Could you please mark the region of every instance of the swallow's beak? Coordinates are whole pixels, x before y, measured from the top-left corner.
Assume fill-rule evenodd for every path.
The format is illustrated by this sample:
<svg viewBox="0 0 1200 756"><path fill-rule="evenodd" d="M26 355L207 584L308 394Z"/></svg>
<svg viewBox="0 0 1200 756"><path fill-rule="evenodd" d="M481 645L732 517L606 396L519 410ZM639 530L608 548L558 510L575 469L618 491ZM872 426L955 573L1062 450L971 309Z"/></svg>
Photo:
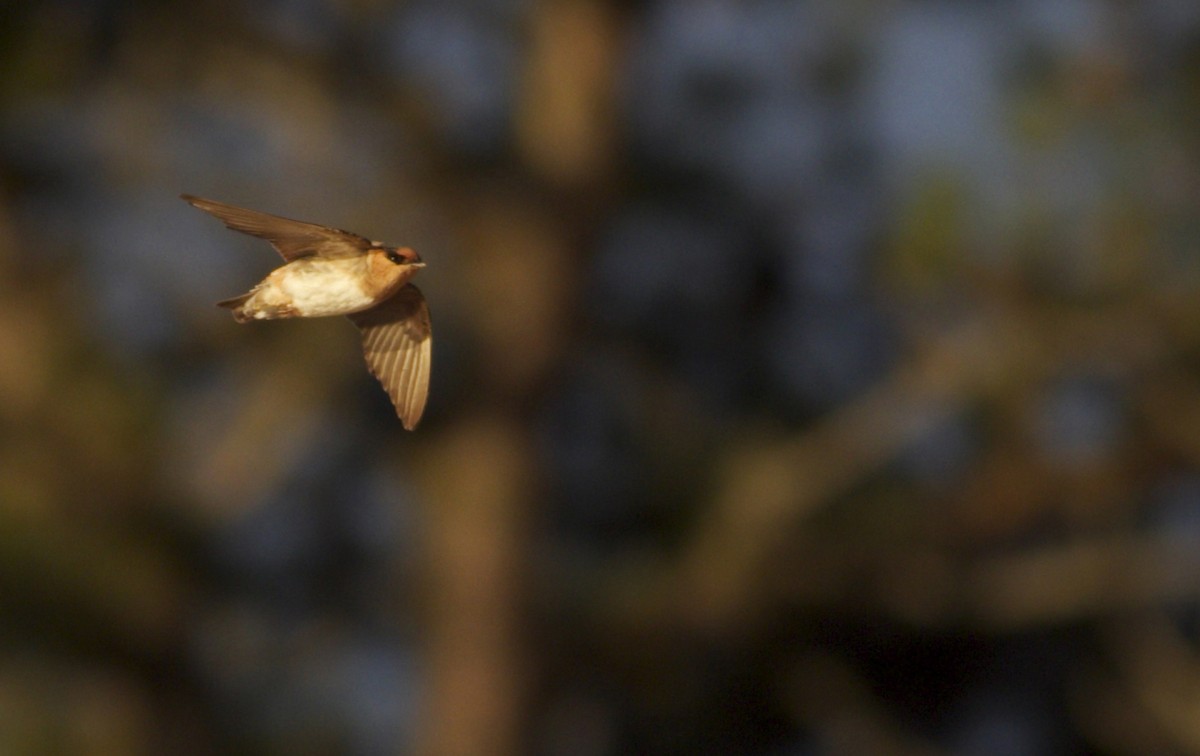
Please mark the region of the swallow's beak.
<svg viewBox="0 0 1200 756"><path fill-rule="evenodd" d="M418 268L423 268L426 264L418 259L410 264L411 267Z"/></svg>

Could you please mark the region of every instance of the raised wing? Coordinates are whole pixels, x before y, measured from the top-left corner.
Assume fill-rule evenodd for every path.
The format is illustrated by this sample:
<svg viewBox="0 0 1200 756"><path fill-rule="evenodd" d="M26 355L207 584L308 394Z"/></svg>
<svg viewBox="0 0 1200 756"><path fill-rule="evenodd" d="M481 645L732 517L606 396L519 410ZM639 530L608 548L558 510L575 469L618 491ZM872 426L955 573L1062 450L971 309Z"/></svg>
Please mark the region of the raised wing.
<svg viewBox="0 0 1200 756"><path fill-rule="evenodd" d="M376 307L348 316L362 332L364 353L368 367L387 391L406 430L413 430L420 420L427 400L431 358L431 331L428 307L420 289L408 283L391 297Z"/></svg>
<svg viewBox="0 0 1200 756"><path fill-rule="evenodd" d="M182 199L222 220L228 228L268 240L286 261L309 256L337 258L361 254L372 245L367 239L356 234L330 227L289 219L220 202L184 194Z"/></svg>

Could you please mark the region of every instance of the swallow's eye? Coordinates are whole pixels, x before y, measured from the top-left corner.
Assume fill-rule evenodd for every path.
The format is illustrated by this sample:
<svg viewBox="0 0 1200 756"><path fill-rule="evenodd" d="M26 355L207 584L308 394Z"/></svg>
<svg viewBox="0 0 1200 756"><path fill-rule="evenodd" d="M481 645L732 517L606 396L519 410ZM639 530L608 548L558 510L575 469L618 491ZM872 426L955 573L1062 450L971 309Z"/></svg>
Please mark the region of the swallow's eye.
<svg viewBox="0 0 1200 756"><path fill-rule="evenodd" d="M387 252L387 257L389 261L395 264L399 265L404 263L405 261L396 251L392 250Z"/></svg>

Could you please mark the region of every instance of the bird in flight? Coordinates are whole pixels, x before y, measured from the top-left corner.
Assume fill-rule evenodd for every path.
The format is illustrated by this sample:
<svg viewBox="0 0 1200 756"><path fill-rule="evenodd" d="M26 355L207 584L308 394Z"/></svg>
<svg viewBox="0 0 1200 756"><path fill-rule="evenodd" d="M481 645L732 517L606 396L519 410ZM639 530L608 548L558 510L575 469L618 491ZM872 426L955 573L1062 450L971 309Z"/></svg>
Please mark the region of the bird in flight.
<svg viewBox="0 0 1200 756"><path fill-rule="evenodd" d="M390 247L343 230L289 219L186 194L181 199L223 221L228 228L268 240L286 261L245 294L216 303L231 310L236 322L298 317L348 316L361 332L367 366L390 396L405 429L413 431L420 419L427 401L431 356L431 332L429 312L424 296L409 280L425 265L414 251L405 247Z"/></svg>

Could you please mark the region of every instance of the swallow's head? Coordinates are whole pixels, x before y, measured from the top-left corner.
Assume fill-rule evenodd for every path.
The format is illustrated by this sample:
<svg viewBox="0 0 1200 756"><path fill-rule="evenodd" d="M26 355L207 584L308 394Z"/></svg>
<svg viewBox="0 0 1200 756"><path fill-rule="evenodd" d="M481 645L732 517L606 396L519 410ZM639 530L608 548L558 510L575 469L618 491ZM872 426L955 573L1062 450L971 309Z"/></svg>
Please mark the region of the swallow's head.
<svg viewBox="0 0 1200 756"><path fill-rule="evenodd" d="M408 247L388 247L374 244L368 252L368 268L371 281L377 289L390 293L413 277L418 270L425 266L419 255Z"/></svg>

